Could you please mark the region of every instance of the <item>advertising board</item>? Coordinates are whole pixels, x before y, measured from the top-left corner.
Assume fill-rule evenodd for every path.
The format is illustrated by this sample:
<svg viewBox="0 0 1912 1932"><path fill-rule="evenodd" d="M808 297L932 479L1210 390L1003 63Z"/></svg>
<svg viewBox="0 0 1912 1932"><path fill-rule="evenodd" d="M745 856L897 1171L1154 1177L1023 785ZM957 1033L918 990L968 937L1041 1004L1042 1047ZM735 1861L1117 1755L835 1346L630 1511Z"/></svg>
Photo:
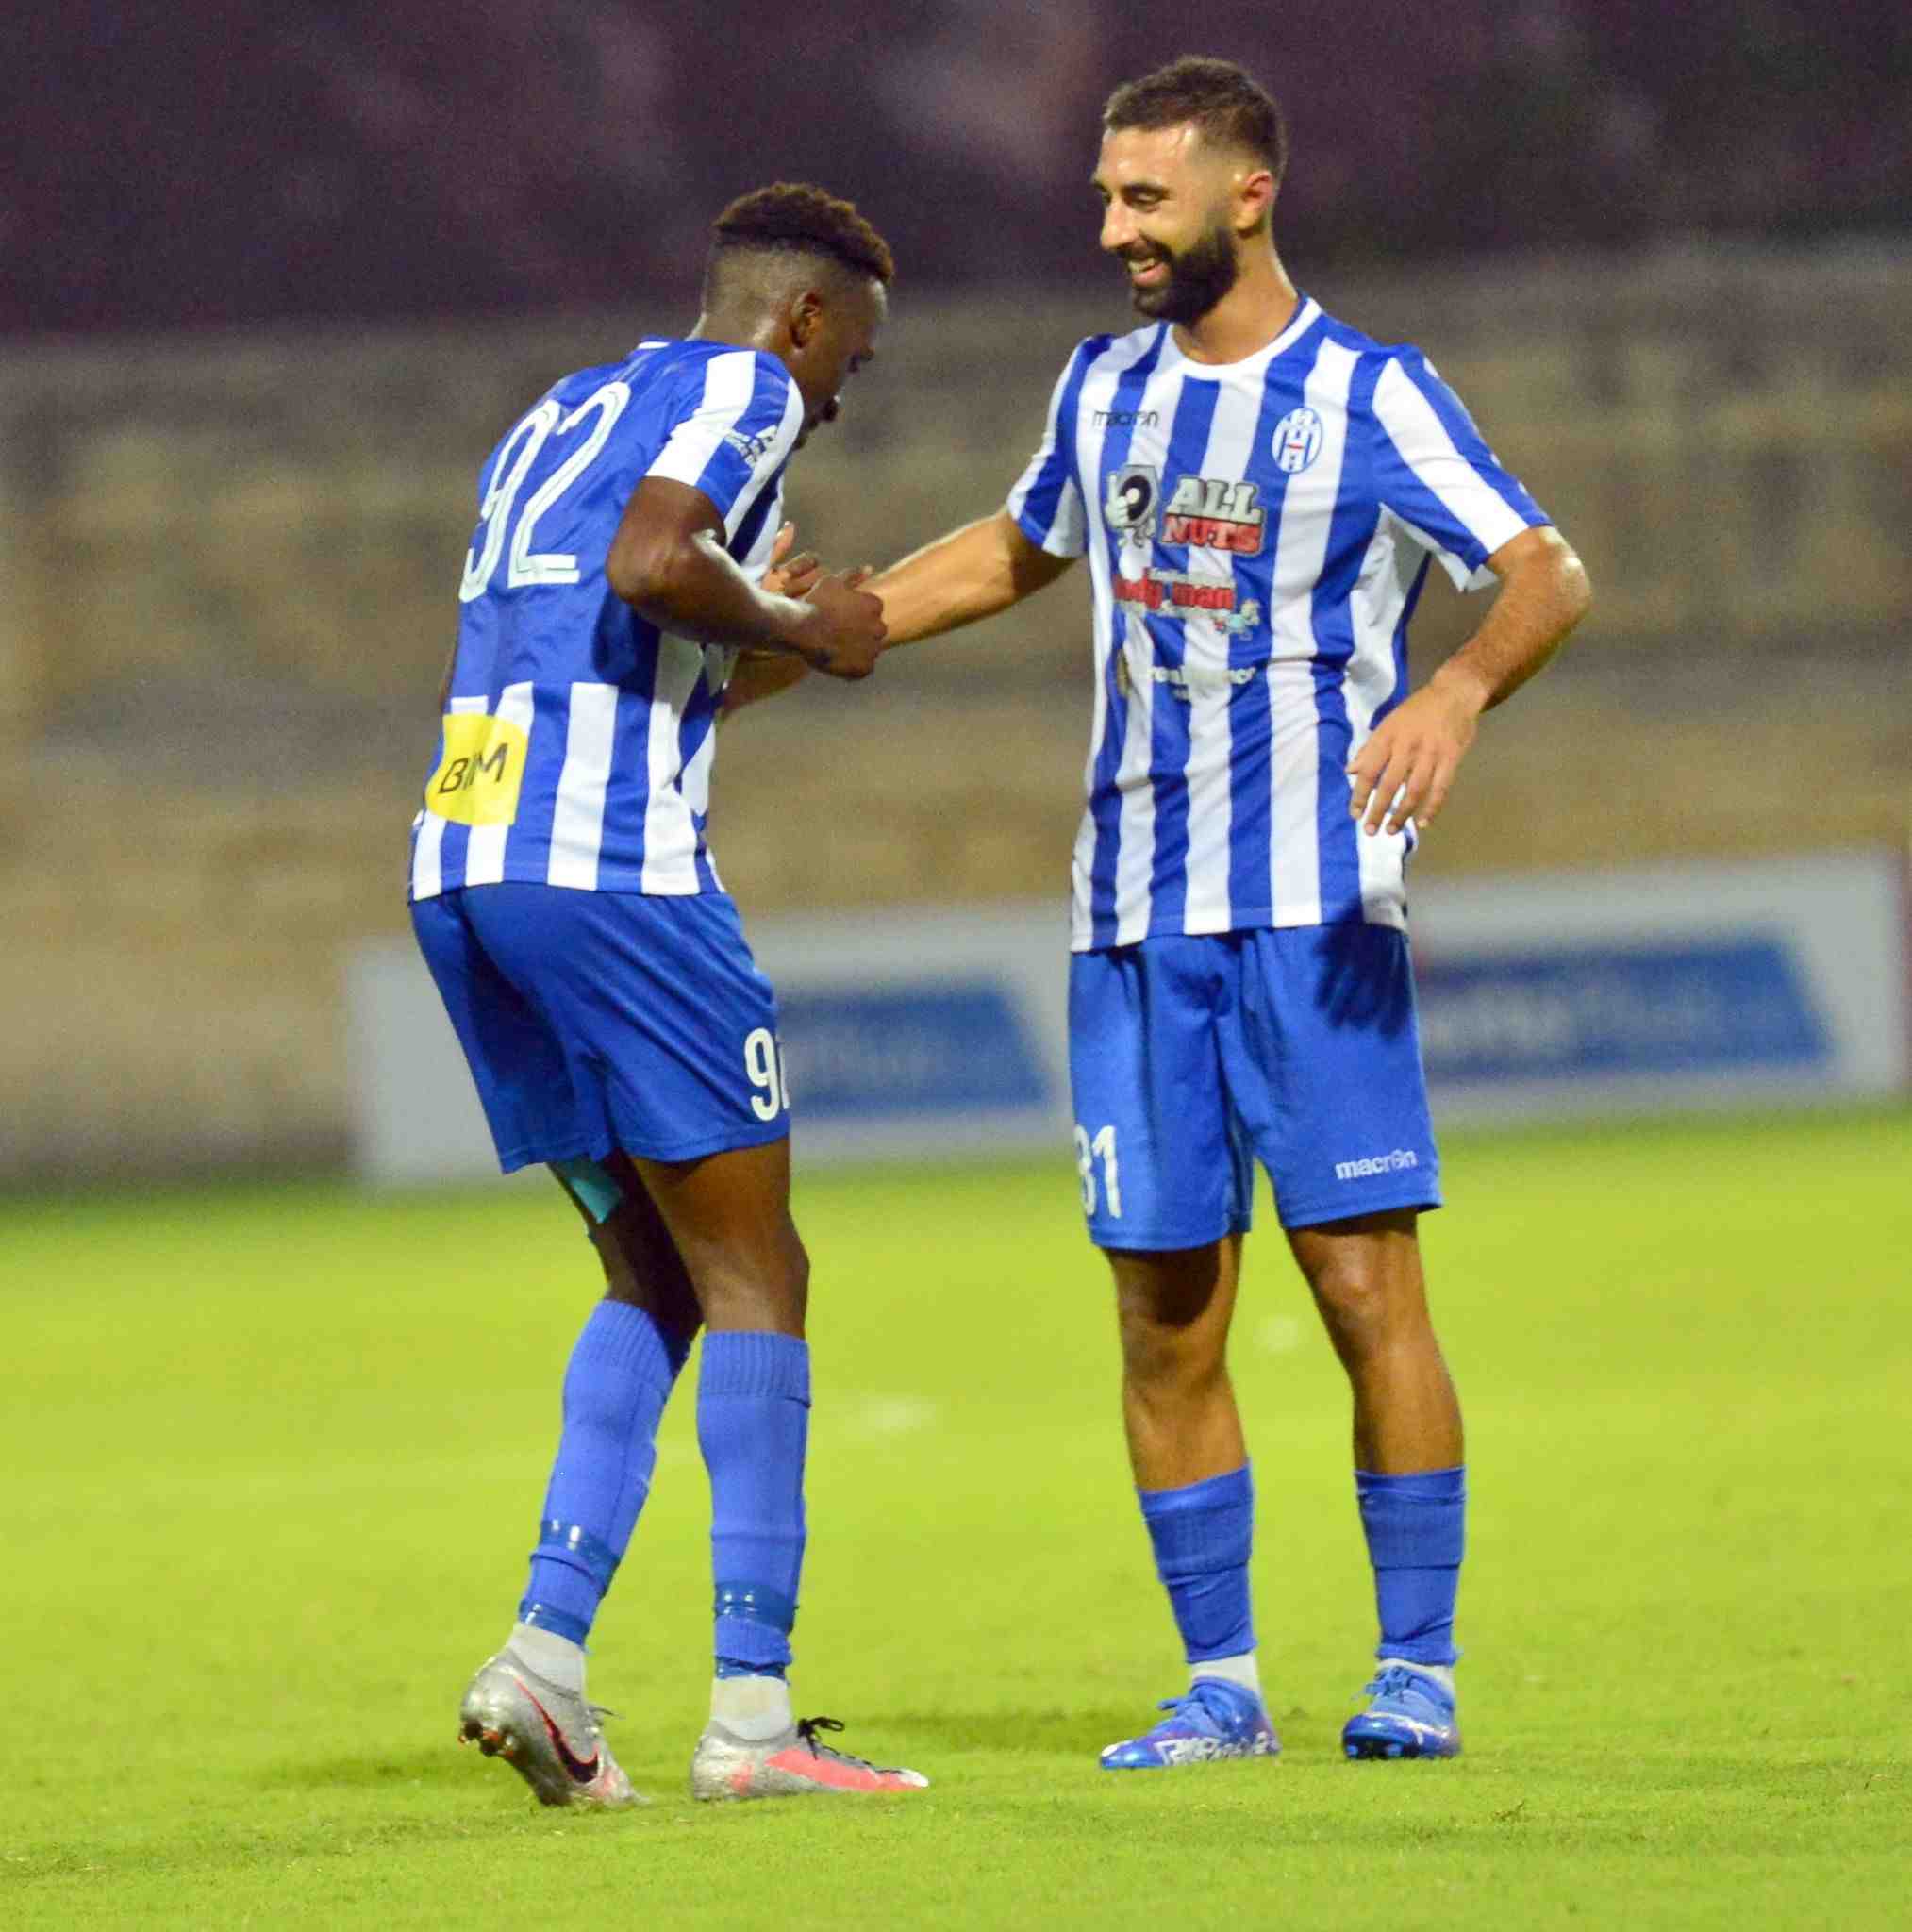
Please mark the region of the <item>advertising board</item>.
<svg viewBox="0 0 1912 1932"><path fill-rule="evenodd" d="M1813 1102L1890 1094L1912 1087L1906 868L1898 853L1867 850L1745 862L1688 862L1613 870L1438 881L1415 891L1412 914L1422 1034L1438 1125ZM1062 1152L1069 1146L1066 916L1060 902L939 908L885 908L750 922L752 945L778 992L798 1160L911 1160ZM496 1171L469 1077L429 981L407 941L363 945L348 963L348 1008L357 1168L365 1177L396 1184L472 1177Z"/></svg>

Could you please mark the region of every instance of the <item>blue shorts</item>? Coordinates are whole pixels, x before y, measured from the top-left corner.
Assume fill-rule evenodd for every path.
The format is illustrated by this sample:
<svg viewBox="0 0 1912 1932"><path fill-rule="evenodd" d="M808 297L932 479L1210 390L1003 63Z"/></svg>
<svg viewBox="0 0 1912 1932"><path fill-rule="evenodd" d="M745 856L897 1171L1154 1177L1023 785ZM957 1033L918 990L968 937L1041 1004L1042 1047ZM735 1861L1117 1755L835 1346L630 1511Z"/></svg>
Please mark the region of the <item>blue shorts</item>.
<svg viewBox="0 0 1912 1932"><path fill-rule="evenodd" d="M1348 923L1328 926L1247 930L1208 937L1167 936L1071 958L1070 1029L1076 1151L1091 1240L1100 1247L1171 1250L1200 1246L1250 1225L1255 1158L1269 1170L1282 1225L1292 1228L1388 1210L1439 1206L1438 1163L1426 1100L1406 936L1390 927Z"/></svg>
<svg viewBox="0 0 1912 1932"><path fill-rule="evenodd" d="M450 891L411 905L415 933L470 1065L504 1170L584 1158L601 1160L616 1150L674 1162L778 1140L789 1128L774 993L754 962L733 901L722 894L673 896L589 891L534 883L505 882Z"/></svg>

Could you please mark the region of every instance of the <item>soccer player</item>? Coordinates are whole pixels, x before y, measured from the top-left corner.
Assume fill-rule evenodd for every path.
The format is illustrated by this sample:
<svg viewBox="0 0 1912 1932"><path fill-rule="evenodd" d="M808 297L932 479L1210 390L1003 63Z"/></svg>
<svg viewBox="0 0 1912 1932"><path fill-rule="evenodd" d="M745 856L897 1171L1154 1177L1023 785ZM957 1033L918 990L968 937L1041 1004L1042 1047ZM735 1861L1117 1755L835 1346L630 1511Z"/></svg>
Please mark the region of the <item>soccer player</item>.
<svg viewBox="0 0 1912 1932"><path fill-rule="evenodd" d="M561 378L507 434L483 468L439 750L413 833L409 891L416 935L473 1071L504 1170L548 1162L585 1219L607 1279L563 1379L562 1431L517 1623L464 1694L459 1735L512 1764L543 1803L608 1807L639 1802L585 1695L585 1641L647 1497L659 1417L701 1324L698 1432L711 1491L716 1662L709 1722L694 1751L690 1788L699 1799L914 1790L927 1780L834 1751L819 1736L835 1719L795 1720L786 1675L806 1533L803 1490L810 1383L805 1327L808 1262L789 1211L788 1111L775 1006L706 849L705 828L717 715L811 667L849 680L869 675L884 637L878 602L847 577L795 560L766 579L790 540L778 531L782 479L792 452L838 412L839 389L872 355L893 268L887 245L854 208L812 187L780 184L740 198L715 223L700 319L688 339L646 339L625 359Z"/></svg>
<svg viewBox="0 0 1912 1932"><path fill-rule="evenodd" d="M1042 444L1001 511L936 541L875 579L892 647L1001 611L1089 557L1096 677L1087 808L1074 852L1070 1018L1076 1149L1089 1231L1113 1266L1127 1441L1141 1510L1191 1671L1153 1727L1103 1752L1108 1769L1154 1768L1278 1751L1259 1681L1248 1578L1253 1509L1250 1464L1224 1359L1257 1156L1272 1176L1283 1229L1353 1386L1355 1489L1379 1602L1379 1663L1342 1738L1349 1757L1449 1757L1458 1750L1452 1632L1466 1499L1461 1415L1426 1307L1416 1216L1440 1201L1405 936L1405 866L1488 709L1539 669L1587 608L1580 563L1417 348L1380 346L1295 291L1272 241L1287 142L1278 106L1244 71L1222 60L1185 58L1119 90L1107 104L1094 186L1103 205L1101 245L1122 263L1143 327L1081 342L1056 383ZM1478 630L1410 696L1405 629L1431 558L1460 586L1501 586Z"/></svg>

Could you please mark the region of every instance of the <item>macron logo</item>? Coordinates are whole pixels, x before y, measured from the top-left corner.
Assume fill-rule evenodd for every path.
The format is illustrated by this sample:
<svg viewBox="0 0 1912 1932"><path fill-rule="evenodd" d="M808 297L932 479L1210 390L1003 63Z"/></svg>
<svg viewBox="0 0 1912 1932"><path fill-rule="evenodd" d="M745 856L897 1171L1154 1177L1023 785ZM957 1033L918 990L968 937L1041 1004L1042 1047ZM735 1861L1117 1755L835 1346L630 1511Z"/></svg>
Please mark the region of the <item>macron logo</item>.
<svg viewBox="0 0 1912 1932"><path fill-rule="evenodd" d="M1334 1170L1337 1179L1342 1181L1354 1180L1419 1167L1418 1156L1411 1150L1396 1149L1390 1153L1336 1163Z"/></svg>

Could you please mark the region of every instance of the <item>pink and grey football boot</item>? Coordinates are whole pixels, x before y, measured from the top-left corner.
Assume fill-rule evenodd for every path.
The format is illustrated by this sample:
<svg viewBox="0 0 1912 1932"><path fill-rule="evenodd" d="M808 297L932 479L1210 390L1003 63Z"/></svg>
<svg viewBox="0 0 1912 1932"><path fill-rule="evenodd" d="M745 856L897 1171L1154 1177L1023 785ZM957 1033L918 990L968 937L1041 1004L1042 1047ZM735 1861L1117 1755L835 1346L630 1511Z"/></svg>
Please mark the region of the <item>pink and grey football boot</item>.
<svg viewBox="0 0 1912 1932"><path fill-rule="evenodd" d="M484 1755L503 1757L525 1781L542 1805L612 1808L645 1804L603 1740L599 1719L604 1710L539 1675L507 1648L482 1664L465 1693L460 1709L460 1742L477 1742Z"/></svg>
<svg viewBox="0 0 1912 1932"><path fill-rule="evenodd" d="M837 1719L820 1717L799 1720L779 1735L761 1742L740 1739L713 1718L698 1742L690 1769L691 1795L698 1800L734 1800L829 1793L867 1794L903 1792L927 1788L928 1780L917 1771L878 1766L821 1742L819 1733L845 1728Z"/></svg>

